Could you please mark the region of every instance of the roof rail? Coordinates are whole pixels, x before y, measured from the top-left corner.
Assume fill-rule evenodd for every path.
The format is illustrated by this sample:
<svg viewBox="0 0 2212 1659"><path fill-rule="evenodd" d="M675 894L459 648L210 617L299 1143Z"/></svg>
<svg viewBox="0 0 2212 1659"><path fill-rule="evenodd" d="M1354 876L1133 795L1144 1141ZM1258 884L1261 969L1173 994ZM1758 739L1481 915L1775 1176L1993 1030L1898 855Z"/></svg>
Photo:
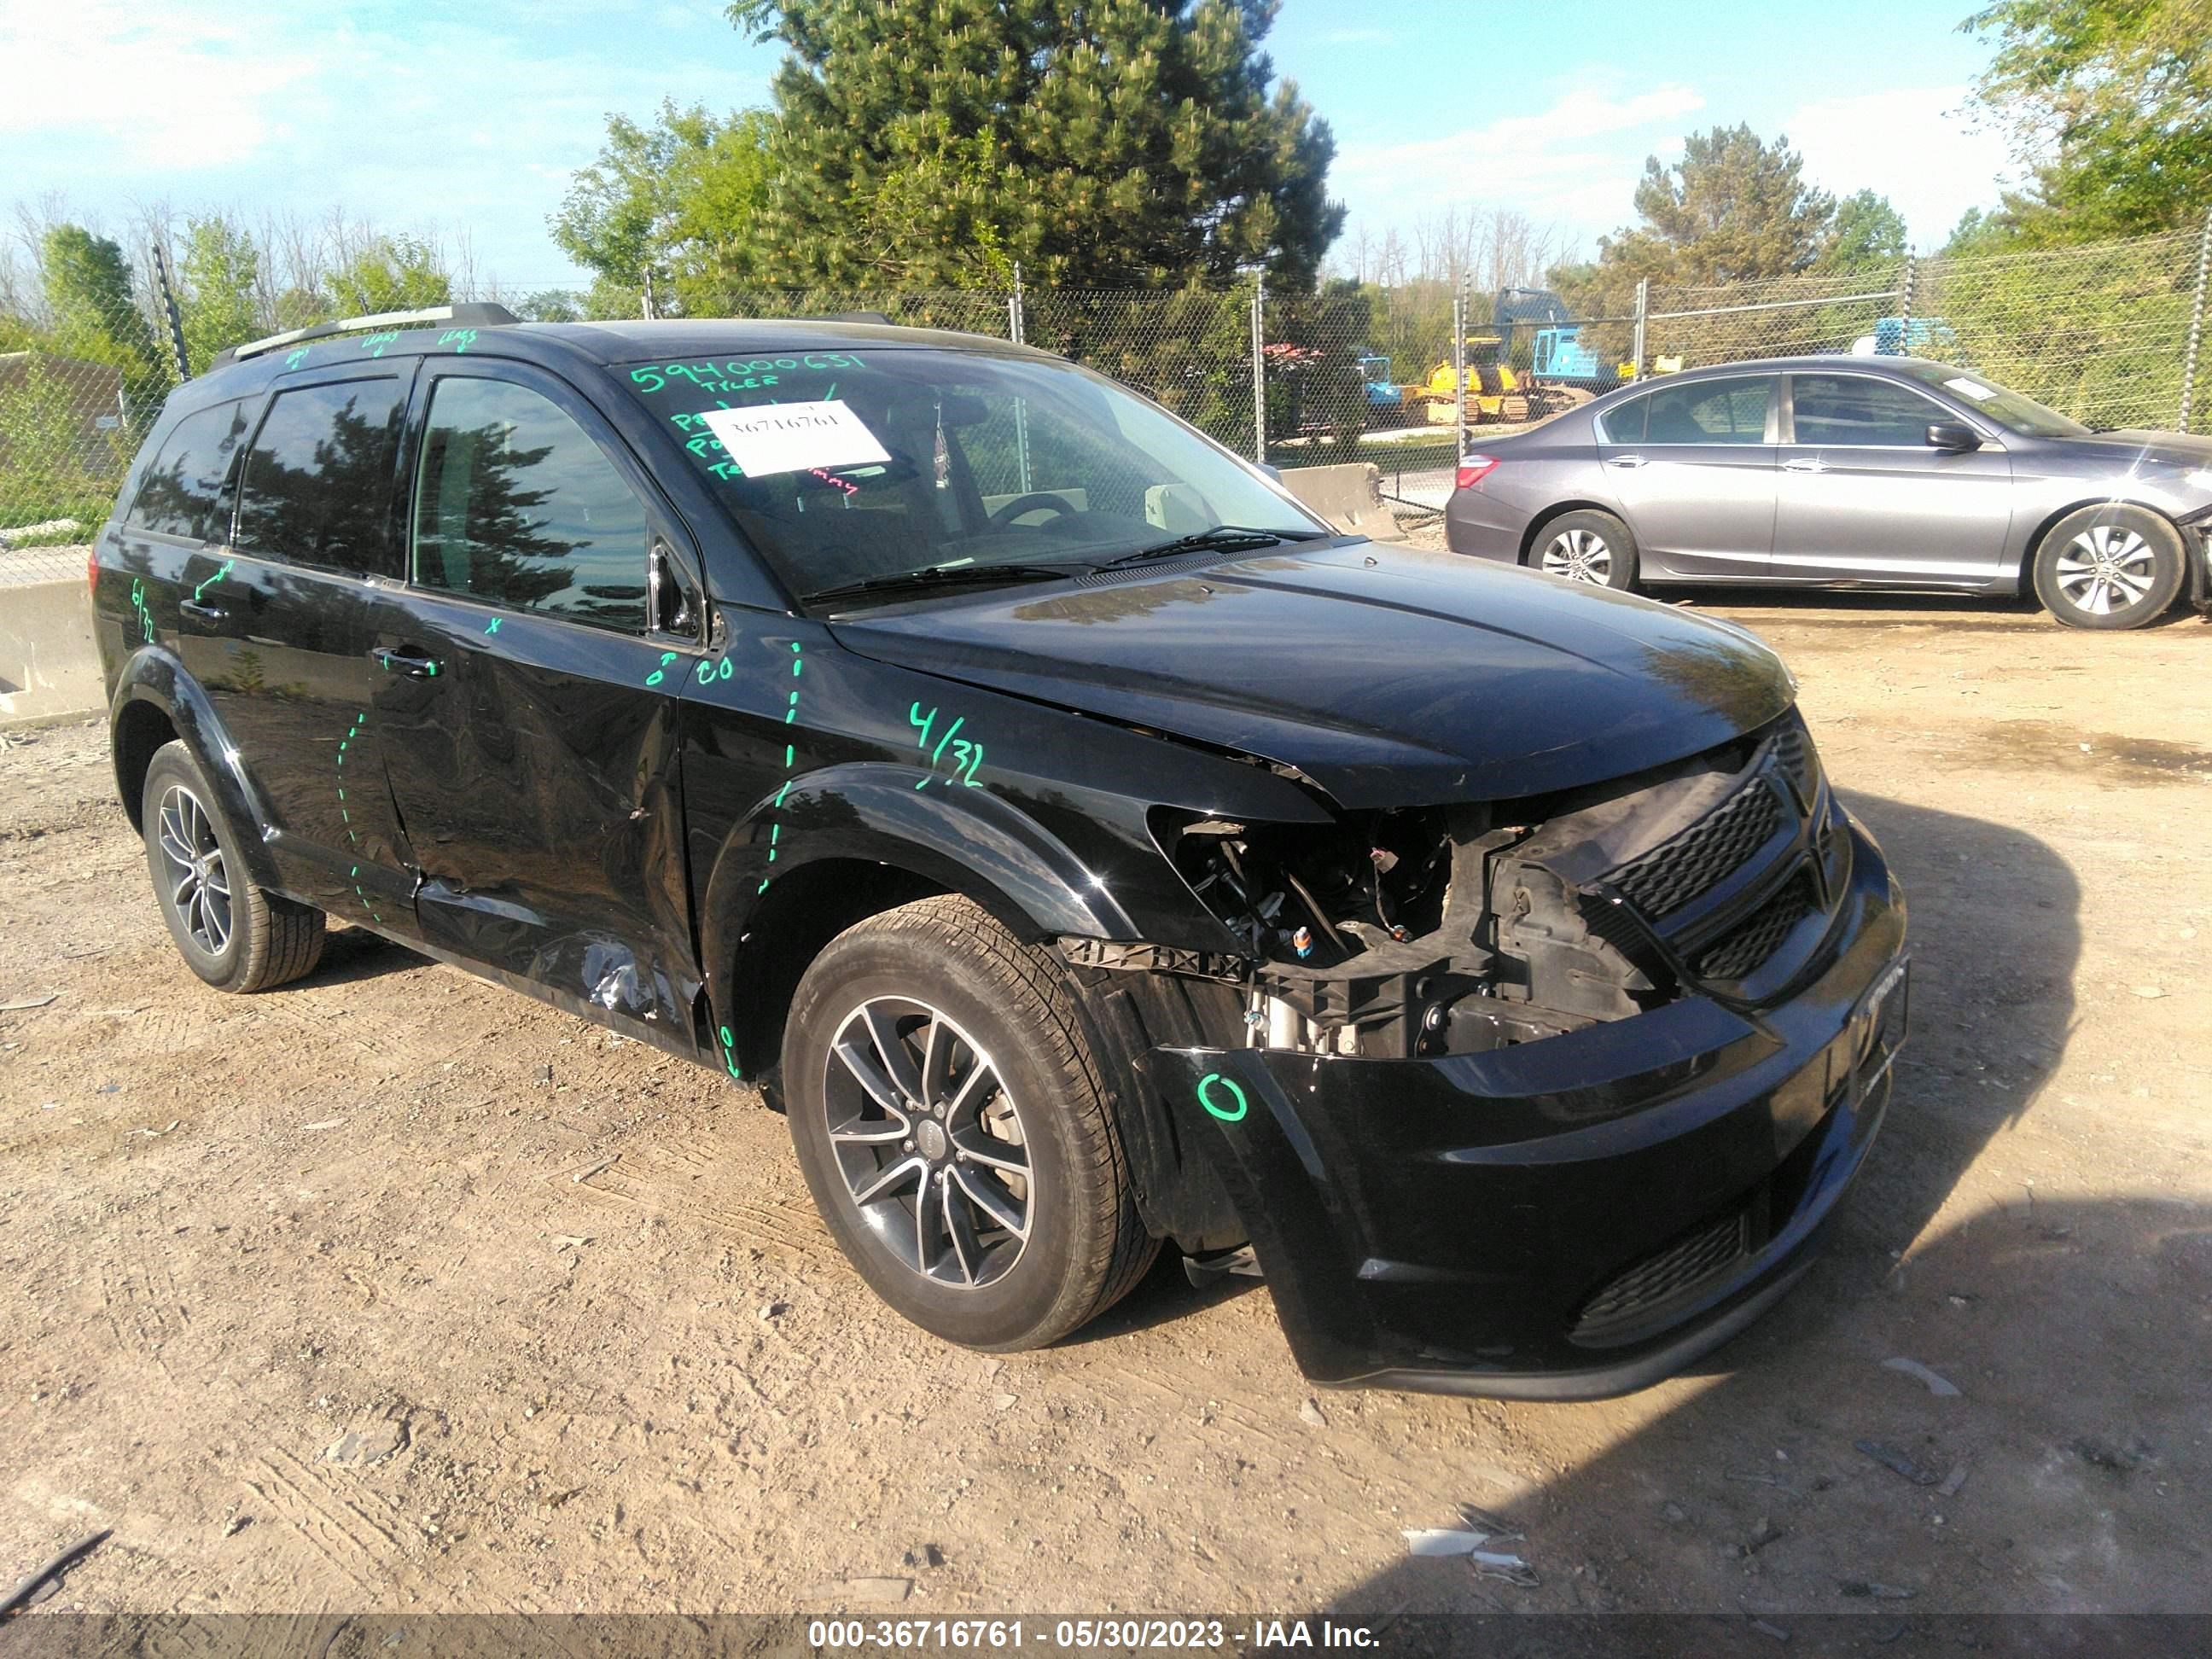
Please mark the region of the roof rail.
<svg viewBox="0 0 2212 1659"><path fill-rule="evenodd" d="M301 343L349 333L380 329L423 326L441 324L463 326L495 326L514 325L521 320L502 305L491 302L461 302L411 310L380 313L311 325L236 345L218 352L210 363L210 371L239 361Z"/></svg>

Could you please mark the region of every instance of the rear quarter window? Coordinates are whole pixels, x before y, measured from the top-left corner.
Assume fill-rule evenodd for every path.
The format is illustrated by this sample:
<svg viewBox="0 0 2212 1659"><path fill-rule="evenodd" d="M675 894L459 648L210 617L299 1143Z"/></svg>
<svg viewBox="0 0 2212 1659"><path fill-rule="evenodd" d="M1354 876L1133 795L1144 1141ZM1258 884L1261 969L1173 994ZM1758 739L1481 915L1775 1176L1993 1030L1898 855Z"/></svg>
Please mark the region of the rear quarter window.
<svg viewBox="0 0 2212 1659"><path fill-rule="evenodd" d="M218 522L218 508L246 431L246 404L234 400L184 416L162 444L132 503L125 524L133 531L199 540L221 539L228 526Z"/></svg>

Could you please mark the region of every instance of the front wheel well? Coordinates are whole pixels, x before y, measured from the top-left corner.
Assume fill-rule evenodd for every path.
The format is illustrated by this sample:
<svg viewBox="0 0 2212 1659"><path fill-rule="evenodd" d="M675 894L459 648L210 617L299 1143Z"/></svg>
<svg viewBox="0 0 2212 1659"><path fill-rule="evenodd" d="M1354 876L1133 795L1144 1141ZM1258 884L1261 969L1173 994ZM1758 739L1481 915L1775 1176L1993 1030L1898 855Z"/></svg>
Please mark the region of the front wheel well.
<svg viewBox="0 0 2212 1659"><path fill-rule="evenodd" d="M827 859L801 866L775 880L748 917L737 949L723 1005L729 1012L732 1056L724 1057L747 1080L770 1073L780 1058L786 1018L799 981L821 951L837 935L866 918L949 890L938 883L894 866L861 860Z"/></svg>
<svg viewBox="0 0 2212 1659"><path fill-rule="evenodd" d="M1596 501L1576 499L1557 503L1547 507L1530 521L1521 539L1518 561L1523 567L1528 564L1539 537L1549 524L1570 513L1579 511L1601 512L1617 519L1620 516L1613 508Z"/></svg>
<svg viewBox="0 0 2212 1659"><path fill-rule="evenodd" d="M180 735L168 714L156 703L140 697L127 703L114 720L111 739L113 768L120 799L134 829L143 834L142 811L145 779L155 752Z"/></svg>
<svg viewBox="0 0 2212 1659"><path fill-rule="evenodd" d="M2160 519L2180 537L2185 552L2189 533L2162 509L2140 501L2092 498L2075 501L2052 510L2037 525L2027 539L2014 574L2020 592L2033 595L2034 563L2051 531L2066 518L2086 508L2106 507L2134 508Z"/></svg>

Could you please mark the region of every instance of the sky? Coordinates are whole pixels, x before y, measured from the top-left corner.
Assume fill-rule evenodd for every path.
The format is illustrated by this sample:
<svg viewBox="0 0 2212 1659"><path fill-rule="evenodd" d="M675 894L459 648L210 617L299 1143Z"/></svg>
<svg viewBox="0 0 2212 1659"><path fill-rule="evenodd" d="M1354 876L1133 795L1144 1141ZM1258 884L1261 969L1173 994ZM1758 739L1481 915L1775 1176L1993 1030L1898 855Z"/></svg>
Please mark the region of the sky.
<svg viewBox="0 0 2212 1659"><path fill-rule="evenodd" d="M321 217L336 206L386 228L468 239L480 270L523 291L581 281L544 229L574 170L593 159L611 111L646 118L665 96L724 109L764 102L778 52L741 36L716 4L693 0L480 0L465 9L414 0L300 6L280 0L173 0L156 9L112 0L0 0L0 202L50 202L118 235L147 207ZM1646 156L1678 157L1683 132L1741 121L1796 145L1812 182L1840 196L1866 186L1888 196L1905 217L1916 248L1932 252L1966 208L1990 204L2014 167L1998 134L1976 130L1960 111L1989 47L1955 29L1971 0L1861 0L1849 7L1776 6L1771 0L1705 0L1697 6L1592 0L1285 0L1267 50L1332 127L1339 149L1330 189L1374 235L1447 206L1516 208L1589 253L1600 234L1634 220L1631 198Z"/></svg>

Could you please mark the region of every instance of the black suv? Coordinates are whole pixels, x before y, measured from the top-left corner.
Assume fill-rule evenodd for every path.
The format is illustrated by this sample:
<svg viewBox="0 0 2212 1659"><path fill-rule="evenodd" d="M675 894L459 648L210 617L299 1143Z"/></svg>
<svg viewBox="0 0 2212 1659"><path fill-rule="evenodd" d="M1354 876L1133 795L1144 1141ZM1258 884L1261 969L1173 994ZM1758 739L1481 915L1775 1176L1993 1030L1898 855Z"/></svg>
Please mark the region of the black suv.
<svg viewBox="0 0 2212 1659"><path fill-rule="evenodd" d="M882 1297L932 1333L984 1349L1047 1344L1114 1303L1170 1241L1194 1271L1263 1273L1298 1361L1318 1380L1539 1398L1638 1388L1724 1340L1783 1293L1875 1137L1904 1022L1904 908L1878 850L1830 793L1779 662L1747 633L1635 599L1335 533L1273 480L1144 398L1066 362L1003 342L842 320L519 325L494 307L324 326L240 349L173 395L100 538L92 573L118 781L180 953L217 989L258 991L311 971L332 916L747 1081L782 1109L826 1226Z"/></svg>

